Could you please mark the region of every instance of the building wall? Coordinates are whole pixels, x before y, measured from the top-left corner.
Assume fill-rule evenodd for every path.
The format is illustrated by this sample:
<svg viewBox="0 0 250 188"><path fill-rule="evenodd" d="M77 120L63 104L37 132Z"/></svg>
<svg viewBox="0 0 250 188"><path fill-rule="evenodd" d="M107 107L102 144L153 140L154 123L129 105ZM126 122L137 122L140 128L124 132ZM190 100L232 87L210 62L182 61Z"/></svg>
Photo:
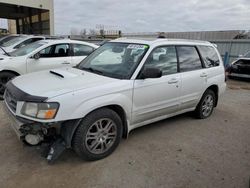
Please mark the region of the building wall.
<svg viewBox="0 0 250 188"><path fill-rule="evenodd" d="M42 21L45 21L45 22L45 23L42 23L45 28L49 28L49 33L44 32L47 34L54 35L54 4L53 0L0 0L0 3L4 3L13 5L17 5L27 7L43 10L43 12L41 16ZM19 19L19 23L22 27L22 23L23 24L21 19ZM36 20L35 16L32 17L32 22ZM29 23L29 19L25 19L26 23ZM38 22L34 22L34 27L36 27L36 23ZM48 13L44 12L44 10L48 10ZM48 22L46 22L46 21L48 20Z"/></svg>
<svg viewBox="0 0 250 188"><path fill-rule="evenodd" d="M8 20L8 30L10 34L17 34L16 21L14 20Z"/></svg>

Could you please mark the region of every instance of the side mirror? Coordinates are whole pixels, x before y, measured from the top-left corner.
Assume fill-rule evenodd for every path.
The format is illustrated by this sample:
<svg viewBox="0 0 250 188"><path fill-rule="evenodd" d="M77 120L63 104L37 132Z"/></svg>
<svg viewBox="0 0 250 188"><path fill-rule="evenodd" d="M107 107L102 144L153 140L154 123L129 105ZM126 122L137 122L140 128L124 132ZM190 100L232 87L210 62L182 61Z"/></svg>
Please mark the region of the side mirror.
<svg viewBox="0 0 250 188"><path fill-rule="evenodd" d="M140 79L141 77L141 79L152 78L160 78L162 75L162 71L160 69L156 68L144 68L142 72L141 73Z"/></svg>
<svg viewBox="0 0 250 188"><path fill-rule="evenodd" d="M37 53L33 55L33 57L36 61L37 60L40 58L40 53Z"/></svg>

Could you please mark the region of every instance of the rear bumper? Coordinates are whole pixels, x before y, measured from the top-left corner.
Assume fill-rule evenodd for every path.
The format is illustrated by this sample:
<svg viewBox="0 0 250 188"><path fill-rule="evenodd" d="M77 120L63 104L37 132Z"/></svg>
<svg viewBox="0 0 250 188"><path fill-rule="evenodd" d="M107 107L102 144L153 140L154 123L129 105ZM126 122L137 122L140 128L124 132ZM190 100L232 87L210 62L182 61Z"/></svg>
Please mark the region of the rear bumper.
<svg viewBox="0 0 250 188"><path fill-rule="evenodd" d="M12 113L4 101L3 108L5 113L9 121L11 126L15 132L19 139L20 139L25 135L20 131L21 127L25 124L24 123L20 121L16 118L14 114L12 114Z"/></svg>

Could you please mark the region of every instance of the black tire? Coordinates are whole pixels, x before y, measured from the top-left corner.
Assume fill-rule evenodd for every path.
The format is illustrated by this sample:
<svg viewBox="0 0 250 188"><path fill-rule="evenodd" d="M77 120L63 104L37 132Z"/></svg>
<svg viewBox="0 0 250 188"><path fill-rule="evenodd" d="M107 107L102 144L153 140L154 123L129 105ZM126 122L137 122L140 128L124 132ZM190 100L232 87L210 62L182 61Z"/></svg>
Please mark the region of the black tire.
<svg viewBox="0 0 250 188"><path fill-rule="evenodd" d="M72 146L74 150L79 156L85 160L91 161L103 159L109 155L116 149L119 144L122 137L122 123L121 119L117 113L110 109L106 108L101 108L87 115L82 121L76 131L73 138L72 142ZM103 136L105 133L100 133L98 128L98 122L102 124L103 122L107 121L107 124L110 119L112 122L112 127L111 127L113 132L116 132L116 137L113 139L108 140L107 134L113 134L111 133L106 133L106 139L105 137L104 140L106 141L100 140L105 136ZM97 146L95 151L91 150L92 145L99 145ZM102 151L101 150L104 146L104 141L106 145L106 150ZM92 138L90 134L98 134ZM96 128L98 133L92 132L90 131L95 131ZM101 153L98 153L98 147L100 148L99 151ZM108 125L105 125L105 127L108 126ZM89 136L88 140L87 136Z"/></svg>
<svg viewBox="0 0 250 188"><path fill-rule="evenodd" d="M203 119L208 118L212 113L215 106L216 98L214 91L213 91L209 89L207 90L206 90L201 99L196 108L195 113L196 118ZM206 111L208 113L204 113L205 109L204 111L204 106L206 102L206 98L207 100L209 96L210 97L212 98L212 102L210 103L209 108L211 105L211 109L208 111L210 112Z"/></svg>
<svg viewBox="0 0 250 188"><path fill-rule="evenodd" d="M7 82L17 76L13 73L9 72L1 72L0 75L0 99L2 99L4 92L5 91Z"/></svg>

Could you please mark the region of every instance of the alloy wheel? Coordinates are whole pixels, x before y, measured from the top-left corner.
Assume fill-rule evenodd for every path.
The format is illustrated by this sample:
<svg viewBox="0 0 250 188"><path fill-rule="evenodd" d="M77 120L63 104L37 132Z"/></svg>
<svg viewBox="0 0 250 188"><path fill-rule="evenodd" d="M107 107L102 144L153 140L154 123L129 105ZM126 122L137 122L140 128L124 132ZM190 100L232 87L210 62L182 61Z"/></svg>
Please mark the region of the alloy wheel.
<svg viewBox="0 0 250 188"><path fill-rule="evenodd" d="M213 109L214 104L214 100L212 95L208 94L204 99L202 105L202 112L203 116L208 117L212 111Z"/></svg>
<svg viewBox="0 0 250 188"><path fill-rule="evenodd" d="M87 132L85 139L85 145L88 151L94 154L101 154L107 151L114 143L116 139L117 135L117 128L116 124L110 119L108 118L104 118L98 120L90 126Z"/></svg>

